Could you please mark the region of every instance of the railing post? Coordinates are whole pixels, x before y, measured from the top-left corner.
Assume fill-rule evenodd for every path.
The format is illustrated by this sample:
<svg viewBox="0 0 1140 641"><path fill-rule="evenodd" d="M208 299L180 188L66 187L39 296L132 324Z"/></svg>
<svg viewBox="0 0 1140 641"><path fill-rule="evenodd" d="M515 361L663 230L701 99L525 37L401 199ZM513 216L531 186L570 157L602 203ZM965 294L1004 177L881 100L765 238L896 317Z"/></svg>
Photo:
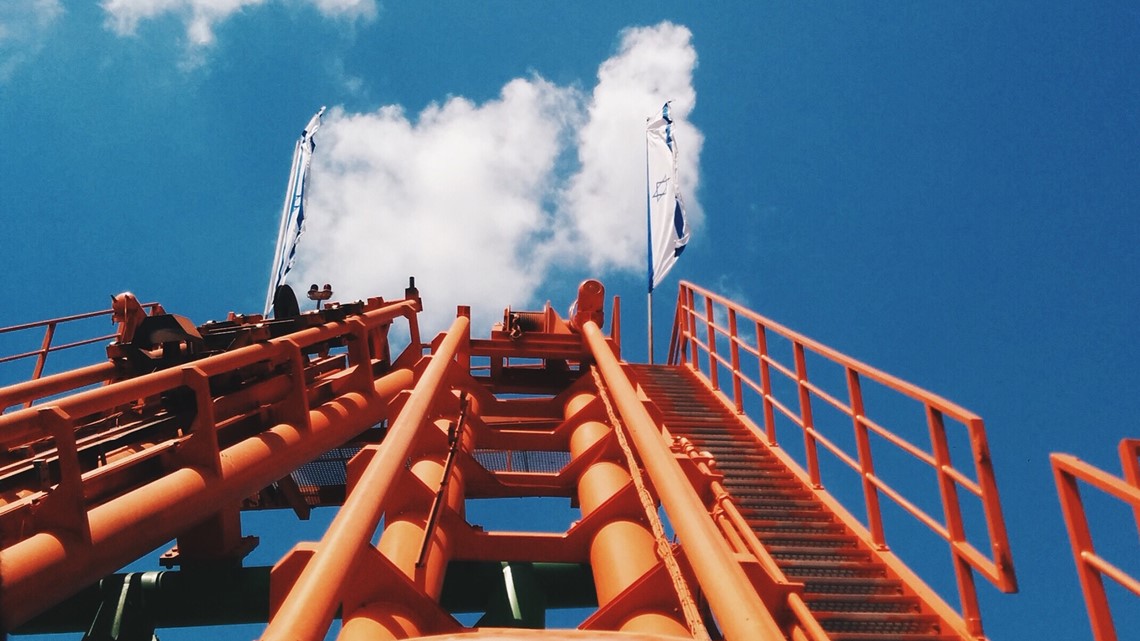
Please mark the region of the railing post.
<svg viewBox="0 0 1140 641"><path fill-rule="evenodd" d="M984 422L976 417L965 421L970 441L986 522L990 536L992 553L999 579L995 584L1005 592L1017 591L1017 583L1013 568L1012 558L1008 543L1008 537L1001 509L997 485L992 465L992 458L984 434Z"/></svg>
<svg viewBox="0 0 1140 641"><path fill-rule="evenodd" d="M733 308L729 308L729 333L733 389L733 397L735 409L738 414L744 414L740 366L736 310Z"/></svg>
<svg viewBox="0 0 1140 641"><path fill-rule="evenodd" d="M717 354L716 347L716 331L714 317L714 306L712 298L707 295L704 296L705 304L708 351L708 358L710 370L709 374L711 385L713 390L719 390L718 373L719 367L719 363L716 358Z"/></svg>
<svg viewBox="0 0 1140 641"><path fill-rule="evenodd" d="M37 361L33 371L32 380L38 379L41 375L45 364L46 358L50 350L51 343L53 339L56 327L56 322L50 322L46 328L44 338L42 342L41 348L37 357Z"/></svg>
<svg viewBox="0 0 1140 641"><path fill-rule="evenodd" d="M772 399L770 370L765 327L757 320L756 325L757 344L759 355L759 361L765 430L768 444L773 446L777 445L777 439L774 410Z"/></svg>
<svg viewBox="0 0 1140 641"><path fill-rule="evenodd" d="M814 488L822 487L811 406L811 400L810 391L807 386L807 372L804 348L802 343L796 340L793 344L795 366L801 415L801 426L803 430L805 442L805 454L809 475Z"/></svg>
<svg viewBox="0 0 1140 641"><path fill-rule="evenodd" d="M848 366L846 370L849 397L857 448L861 479L864 493L868 522L873 542L881 548L886 548L886 544L879 501L878 490L872 480L875 476L872 453L868 430L863 421L865 416L861 386L858 373Z"/></svg>
<svg viewBox="0 0 1140 641"><path fill-rule="evenodd" d="M691 364L692 369L699 371L699 357L698 346L696 338L697 329L694 291L689 287L686 294L689 320L690 338Z"/></svg>
<svg viewBox="0 0 1140 641"><path fill-rule="evenodd" d="M344 335L347 349L349 366L353 368L352 378L354 391L367 395L374 393L371 347L368 338L368 330L366 325L361 319L351 319L348 324L350 331Z"/></svg>
<svg viewBox="0 0 1140 641"><path fill-rule="evenodd" d="M1123 478L1134 487L1140 488L1140 440L1134 439L1122 439L1118 449L1121 459ZM1138 532L1140 532L1140 505L1134 505L1133 510Z"/></svg>
<svg viewBox="0 0 1140 641"><path fill-rule="evenodd" d="M299 426L307 431L310 426L308 392L305 375L306 360L301 345L291 338L286 337L281 343L281 349L285 355L288 362L292 390L282 403L283 420Z"/></svg>
<svg viewBox="0 0 1140 641"><path fill-rule="evenodd" d="M620 355L621 349L621 305L619 296L613 296L610 318L610 336ZM676 322L675 324L675 332L676 330Z"/></svg>
<svg viewBox="0 0 1140 641"><path fill-rule="evenodd" d="M953 469L942 413L927 403L926 411L940 492L955 572L960 594L963 617L971 633L981 636L982 632L980 611L972 567L968 561L959 551L959 546L966 543L965 533L957 491L956 482L946 470Z"/></svg>
<svg viewBox="0 0 1140 641"><path fill-rule="evenodd" d="M671 336L669 352L669 364L685 365L686 361L686 343L684 305L684 292L685 286L682 282L679 287L674 317L674 326ZM620 352L620 338L614 336L614 327L611 322L611 338L618 346Z"/></svg>
<svg viewBox="0 0 1140 641"><path fill-rule="evenodd" d="M1117 637L1101 573L1086 562L1086 554L1095 554L1091 533L1075 476L1058 465L1059 455L1053 453L1052 458L1054 474L1063 515L1068 529L1077 571L1085 599L1094 641L1116 641Z"/></svg>

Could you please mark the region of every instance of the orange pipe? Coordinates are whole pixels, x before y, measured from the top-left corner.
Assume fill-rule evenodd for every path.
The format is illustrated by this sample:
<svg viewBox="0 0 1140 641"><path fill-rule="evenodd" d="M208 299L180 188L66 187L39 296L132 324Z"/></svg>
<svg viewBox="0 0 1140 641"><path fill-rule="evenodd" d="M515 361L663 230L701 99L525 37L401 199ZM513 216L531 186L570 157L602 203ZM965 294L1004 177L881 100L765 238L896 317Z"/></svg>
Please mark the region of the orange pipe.
<svg viewBox="0 0 1140 641"><path fill-rule="evenodd" d="M114 571L143 553L164 543L217 510L219 506L242 499L385 418L389 400L412 384L412 372L398 369L375 382L373 395L346 394L308 413L310 428L282 423L220 451L221 472L195 467L182 467L154 481L89 510L90 543L74 532L55 530L43 531L0 551L0 627L10 630L99 578Z"/></svg>
<svg viewBox="0 0 1140 641"><path fill-rule="evenodd" d="M428 505L424 504L400 514L388 514L384 531L377 548L430 598L437 600L442 590L447 564L452 554L452 539L444 525L440 524L430 533L431 539L422 567L416 566L428 523ZM337 641L388 641L422 635L427 629L421 613L408 612L405 606L385 601L383 582L365 587L370 592L361 606L350 610L346 601L342 630ZM409 472L427 487L439 488L443 483L447 454L446 450L427 453L412 465ZM444 500L447 508L462 516L464 512L465 488L461 467L452 466ZM459 434L461 450L471 451L473 442L469 435ZM436 429L447 432L451 422L441 418L435 422Z"/></svg>
<svg viewBox="0 0 1140 641"><path fill-rule="evenodd" d="M647 472L658 494L702 589L727 639L734 641L784 638L780 629L762 602L673 455L659 433L658 427L641 402L597 325L588 321L583 327L582 333Z"/></svg>
<svg viewBox="0 0 1140 641"><path fill-rule="evenodd" d="M639 514L615 514L610 521L599 528L590 543L590 559L595 581L599 606L605 606L659 563L655 552L655 538L648 528L639 521ZM628 471L616 461L601 459L589 465L578 479L578 495L583 517L588 516L603 506L608 500L631 484L632 480ZM692 635L678 612L644 609L631 613L619 626L620 631L687 637ZM570 436L570 452L572 460L577 459L612 431L611 426L595 421L586 421L576 428ZM571 415L594 395L589 394L572 397L567 404L566 413Z"/></svg>
<svg viewBox="0 0 1140 641"><path fill-rule="evenodd" d="M116 363L109 361L26 381L0 388L0 411L19 404L35 400L106 380L116 374Z"/></svg>
<svg viewBox="0 0 1140 641"><path fill-rule="evenodd" d="M70 416L83 417L136 401L183 385L182 368L172 368L121 381L109 386L77 393L51 403ZM191 364L208 376L229 372L265 360L283 360L289 358L298 346L304 347L350 333L345 323L331 322L323 325L303 330L262 343L247 346L196 361ZM32 407L0 416L0 444L8 444L38 432L37 408ZM412 301L400 301L365 313L360 316L370 329L401 316L408 318L410 324L415 325L416 304ZM354 364L368 368L370 364Z"/></svg>
<svg viewBox="0 0 1140 641"><path fill-rule="evenodd" d="M469 319L459 316L454 322L416 384L406 404L391 426L383 444L363 471L355 487L368 489L350 493L309 561L261 637L262 641L290 641L323 639L333 619L341 596L339 587L352 570L355 560L370 542L382 516L394 481L404 466L408 456L423 431L422 427L462 341L467 338Z"/></svg>

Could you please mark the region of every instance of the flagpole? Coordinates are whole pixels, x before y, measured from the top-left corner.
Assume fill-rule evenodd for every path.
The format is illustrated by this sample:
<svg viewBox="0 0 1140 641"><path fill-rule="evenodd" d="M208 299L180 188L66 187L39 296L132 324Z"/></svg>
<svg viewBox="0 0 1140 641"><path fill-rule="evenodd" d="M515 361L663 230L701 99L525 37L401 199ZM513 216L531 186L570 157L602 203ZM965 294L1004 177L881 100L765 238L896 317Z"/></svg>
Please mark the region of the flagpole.
<svg viewBox="0 0 1140 641"><path fill-rule="evenodd" d="M653 332L652 295L652 290L648 294L648 301L647 305L648 313L648 354L649 352L648 362L650 365L654 364L654 355Z"/></svg>
<svg viewBox="0 0 1140 641"><path fill-rule="evenodd" d="M646 244L648 289L647 302L647 315L648 361L650 365L654 364L653 325L652 303L653 279L653 261L651 203L651 198L649 186L650 180L648 125L650 118L646 118L647 128L645 133L646 185Z"/></svg>

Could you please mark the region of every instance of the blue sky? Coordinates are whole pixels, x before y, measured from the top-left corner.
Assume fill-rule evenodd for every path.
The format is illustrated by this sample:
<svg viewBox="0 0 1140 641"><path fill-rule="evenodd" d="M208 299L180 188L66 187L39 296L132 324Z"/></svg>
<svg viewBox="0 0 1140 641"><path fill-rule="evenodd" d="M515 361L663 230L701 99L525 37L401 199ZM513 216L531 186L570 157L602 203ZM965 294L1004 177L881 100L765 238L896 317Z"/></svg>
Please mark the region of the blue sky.
<svg viewBox="0 0 1140 641"><path fill-rule="evenodd" d="M685 3L375 3L370 0L230 0L201 11L196 1L112 0L100 4L10 0L0 8L1 211L10 240L2 264L14 297L0 314L0 325L106 306L107 296L128 289L199 322L261 307L292 146L301 128L321 105L330 106L314 162L312 206L297 279L328 281L348 297L400 295L405 277L416 274L434 332L460 303L481 306L481 332L504 306L568 305L578 279L596 275L623 298L627 358L645 358L643 249L627 246L643 219L640 126L669 97L681 114L682 178L693 219L693 241L659 292L655 315L663 343L678 277L719 290L786 325L960 403L986 418L1022 592L1011 597L983 591L984 616L991 639L1088 638L1088 628L1049 469L1047 453L1065 450L1117 472L1116 443L1136 433L1140 241L1140 11L1132 3L725 3L695 7ZM1106 532L1104 550L1136 571L1136 537L1126 530Z"/></svg>

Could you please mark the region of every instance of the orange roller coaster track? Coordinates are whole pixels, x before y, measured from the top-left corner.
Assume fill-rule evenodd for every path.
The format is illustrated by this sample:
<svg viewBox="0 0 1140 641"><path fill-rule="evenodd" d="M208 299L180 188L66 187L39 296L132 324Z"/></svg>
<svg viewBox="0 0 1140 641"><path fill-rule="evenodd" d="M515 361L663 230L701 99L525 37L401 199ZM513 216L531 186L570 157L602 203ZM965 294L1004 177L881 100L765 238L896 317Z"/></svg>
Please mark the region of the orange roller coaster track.
<svg viewBox="0 0 1140 641"><path fill-rule="evenodd" d="M264 641L324 639L339 616L341 641L419 638L533 639L550 609L588 606L592 613L573 628L543 630L547 639L936 640L985 639L974 582L976 573L1008 593L1017 587L982 420L965 409L832 350L696 285L681 283L669 365L632 364L622 360L617 298L607 320L603 285L590 279L581 285L571 313L508 310L486 338L473 338L469 309L461 306L449 329L427 342L419 334L420 293L410 286L402 299L335 303L287 318L236 315L204 326L122 296L109 313L119 325L103 362L43 375L58 319L8 328L4 332L47 330L40 348L15 355L38 360L31 377L0 389L0 558L0 623L9 631L117 630L118 639L149 638L156 627L262 622ZM338 508L320 541L300 541L271 568L242 566L257 539L242 532L242 510L289 509L303 518L322 505ZM947 543L958 592L958 609L915 573L891 547L894 523L878 506L884 497ZM469 499L568 497L581 516L564 532L490 531L467 519ZM932 516L882 472L902 454L930 469L943 514ZM920 409L921 421L890 430L876 401L862 391L870 384ZM830 491L825 453L856 473L863 496L856 506ZM116 570L172 538L177 545L159 560L168 570L115 575ZM846 385L845 397L807 372L821 363L837 369ZM985 541L968 537L964 513L974 510L984 519ZM799 461L785 448L788 424L803 437ZM968 442L968 464L952 459L955 434ZM395 325L408 344L394 359L388 334ZM1110 570L1078 554L1097 572Z"/></svg>

